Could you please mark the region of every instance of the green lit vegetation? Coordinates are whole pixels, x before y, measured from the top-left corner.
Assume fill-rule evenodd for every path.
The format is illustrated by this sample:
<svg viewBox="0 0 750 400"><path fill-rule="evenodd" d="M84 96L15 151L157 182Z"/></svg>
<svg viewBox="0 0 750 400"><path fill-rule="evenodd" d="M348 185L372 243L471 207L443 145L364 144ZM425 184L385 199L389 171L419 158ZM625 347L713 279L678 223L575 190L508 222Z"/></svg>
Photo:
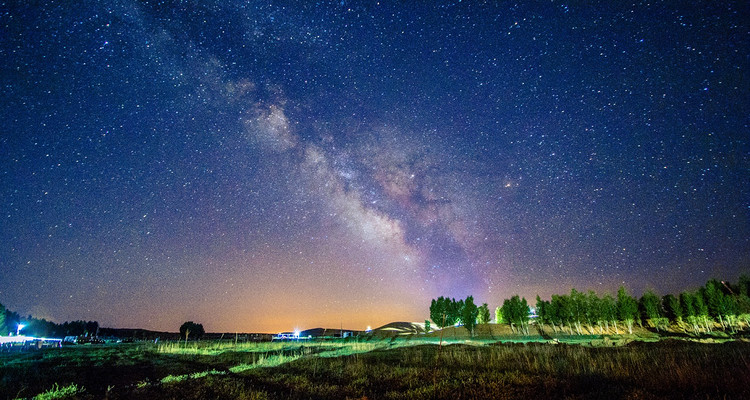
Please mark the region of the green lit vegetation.
<svg viewBox="0 0 750 400"><path fill-rule="evenodd" d="M435 333L392 339L349 340L235 344L204 341L184 346L184 341L159 345L149 344L112 345L43 350L39 352L6 354L1 359L2 397L75 398L247 398L270 399L295 398L453 398L472 392L472 398L494 398L500 392L505 397L595 397L615 395L629 397L680 397L680 393L693 393L700 397L742 397L750 387L749 360L750 342L743 340L711 340L710 344L684 340L667 340L641 335L571 337L553 345L538 337L517 336L515 340L489 340L487 330L478 329L473 340L465 329L450 327L441 347ZM513 337L510 328L487 324L499 330ZM463 335L464 339L452 339L453 335Z"/></svg>
<svg viewBox="0 0 750 400"><path fill-rule="evenodd" d="M583 292L573 289L567 294L553 294L550 300L544 300L537 296L534 316L537 329L542 336L564 334L581 336L590 335L619 335L626 332L631 336L634 332L634 326L668 334L681 334L696 337L703 335L723 335L734 336L750 329L750 277L742 275L737 284L713 279L697 290L659 296L652 290L646 290L639 299L632 296L625 287L620 287L615 296L608 293L600 295L593 291ZM465 301L441 297L432 300L430 307L430 317L436 326L444 327L456 324L465 326L472 334L477 324L485 324L489 318L485 303L478 311L473 302L473 297L469 296ZM502 306L496 309L496 323L508 324L513 331L528 336L531 308L525 298L515 295L502 301Z"/></svg>
<svg viewBox="0 0 750 400"><path fill-rule="evenodd" d="M433 300L424 329L383 330L344 339L267 342L239 342L236 337L223 340L199 340L203 327L192 322L184 324L180 340L71 347L25 352L0 353L0 398L77 399L130 399L134 398L179 399L267 399L386 398L390 399L517 398L750 398L750 303L747 299L750 281L744 276L737 285L713 280L697 290L662 297L650 290L637 299L623 287L615 295L573 290L547 300L536 297L535 315L526 299L513 295L495 310L495 323L491 323L489 305L476 306L472 297L457 301L443 297Z"/></svg>
<svg viewBox="0 0 750 400"><path fill-rule="evenodd" d="M159 344L156 348L159 353L170 354L178 354L215 355L231 351L263 354L270 353L285 353L298 352L304 355L312 352L324 354L346 355L370 351L389 346L389 341L303 341L281 342L256 342L238 343L223 341L196 341L186 344L179 342L171 342Z"/></svg>
<svg viewBox="0 0 750 400"><path fill-rule="evenodd" d="M53 388L49 390L34 396L34 400L43 400L64 399L72 397L81 394L82 390L75 384L71 384L60 388L56 383Z"/></svg>
<svg viewBox="0 0 750 400"><path fill-rule="evenodd" d="M739 398L746 395L750 383L748 354L750 343L743 341L707 344L681 340L654 342L636 341L637 337L613 347L606 343L589 342L587 346L543 343L502 343L485 340L447 340L441 348L432 337L374 340L369 343L347 341L295 343L263 343L237 351L186 354L172 353L169 347L150 345L128 345L93 347L45 351L31 354L15 354L15 359L6 356L3 361L3 397L70 398L221 398L283 399L288 398L384 398L407 399L436 398L515 398L606 397L678 398L687 393L699 397ZM43 385L25 375L32 370L57 381ZM11 383L4 378L10 370L16 370L15 378ZM203 343L215 350L218 343Z"/></svg>

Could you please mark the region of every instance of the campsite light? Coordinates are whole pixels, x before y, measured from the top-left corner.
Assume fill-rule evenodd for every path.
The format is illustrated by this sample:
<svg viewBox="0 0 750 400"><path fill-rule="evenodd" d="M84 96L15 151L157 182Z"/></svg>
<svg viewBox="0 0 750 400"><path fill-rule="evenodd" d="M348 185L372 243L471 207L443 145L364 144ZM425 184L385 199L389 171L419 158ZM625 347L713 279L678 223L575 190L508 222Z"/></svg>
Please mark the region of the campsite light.
<svg viewBox="0 0 750 400"><path fill-rule="evenodd" d="M19 335L21 330L27 325L20 323L17 326L17 331L16 335L18 336Z"/></svg>
<svg viewBox="0 0 750 400"><path fill-rule="evenodd" d="M297 338L301 337L300 336L300 331L297 329L295 329L294 333L294 337Z"/></svg>
<svg viewBox="0 0 750 400"><path fill-rule="evenodd" d="M371 326L367 326L366 332L368 332L368 333L372 331Z"/></svg>

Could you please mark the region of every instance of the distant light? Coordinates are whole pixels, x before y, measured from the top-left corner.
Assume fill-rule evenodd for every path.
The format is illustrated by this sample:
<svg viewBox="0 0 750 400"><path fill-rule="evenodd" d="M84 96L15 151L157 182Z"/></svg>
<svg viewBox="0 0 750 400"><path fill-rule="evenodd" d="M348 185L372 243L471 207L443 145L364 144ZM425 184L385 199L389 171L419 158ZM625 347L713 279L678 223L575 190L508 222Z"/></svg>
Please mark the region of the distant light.
<svg viewBox="0 0 750 400"><path fill-rule="evenodd" d="M17 331L16 335L18 336L19 335L21 330L25 327L26 327L26 325L21 323L20 322L17 326Z"/></svg>
<svg viewBox="0 0 750 400"><path fill-rule="evenodd" d="M294 332L294 336L295 338L299 338L300 336L300 332L299 330L295 330Z"/></svg>
<svg viewBox="0 0 750 400"><path fill-rule="evenodd" d="M371 332L372 330L370 326L367 326L366 331L367 332Z"/></svg>

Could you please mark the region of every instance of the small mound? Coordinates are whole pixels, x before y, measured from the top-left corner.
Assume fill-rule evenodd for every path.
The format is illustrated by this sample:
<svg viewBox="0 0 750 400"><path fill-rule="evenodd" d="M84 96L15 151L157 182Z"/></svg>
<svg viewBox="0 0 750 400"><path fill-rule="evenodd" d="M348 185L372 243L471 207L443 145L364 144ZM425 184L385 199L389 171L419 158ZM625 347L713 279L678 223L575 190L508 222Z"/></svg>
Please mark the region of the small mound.
<svg viewBox="0 0 750 400"><path fill-rule="evenodd" d="M425 328L423 323L405 322L392 322L372 330L372 334L378 336L384 336L388 337L406 335L425 333Z"/></svg>
<svg viewBox="0 0 750 400"><path fill-rule="evenodd" d="M489 323L487 324L478 324L474 329L473 335L463 326L453 326L447 327L442 330L436 330L428 334L427 337L437 338L441 336L446 339L457 339L461 340L470 339L508 340L509 340L529 337L518 333L513 332L509 325ZM530 335L535 336L536 332L532 330Z"/></svg>

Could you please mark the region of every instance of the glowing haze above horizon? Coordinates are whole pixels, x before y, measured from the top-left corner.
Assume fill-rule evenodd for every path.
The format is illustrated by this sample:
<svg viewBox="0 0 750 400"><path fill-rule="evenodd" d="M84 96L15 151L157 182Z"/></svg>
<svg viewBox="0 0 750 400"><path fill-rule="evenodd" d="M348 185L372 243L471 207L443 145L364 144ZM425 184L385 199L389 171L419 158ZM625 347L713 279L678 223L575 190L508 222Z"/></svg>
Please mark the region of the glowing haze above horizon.
<svg viewBox="0 0 750 400"><path fill-rule="evenodd" d="M0 300L8 309L56 321L97 320L102 326L173 331L190 319L215 332L268 332L319 327L362 329L396 321L425 321L431 298L472 296L493 308L515 293L532 298L576 289L611 293L624 283L635 295L650 287L662 294L697 288L711 278L734 280L750 266L750 170L747 7L735 2L664 3L500 2L379 2L141 1L122 0L67 6L65 2L11 2L0 5L0 72L3 85L0 178Z"/></svg>

